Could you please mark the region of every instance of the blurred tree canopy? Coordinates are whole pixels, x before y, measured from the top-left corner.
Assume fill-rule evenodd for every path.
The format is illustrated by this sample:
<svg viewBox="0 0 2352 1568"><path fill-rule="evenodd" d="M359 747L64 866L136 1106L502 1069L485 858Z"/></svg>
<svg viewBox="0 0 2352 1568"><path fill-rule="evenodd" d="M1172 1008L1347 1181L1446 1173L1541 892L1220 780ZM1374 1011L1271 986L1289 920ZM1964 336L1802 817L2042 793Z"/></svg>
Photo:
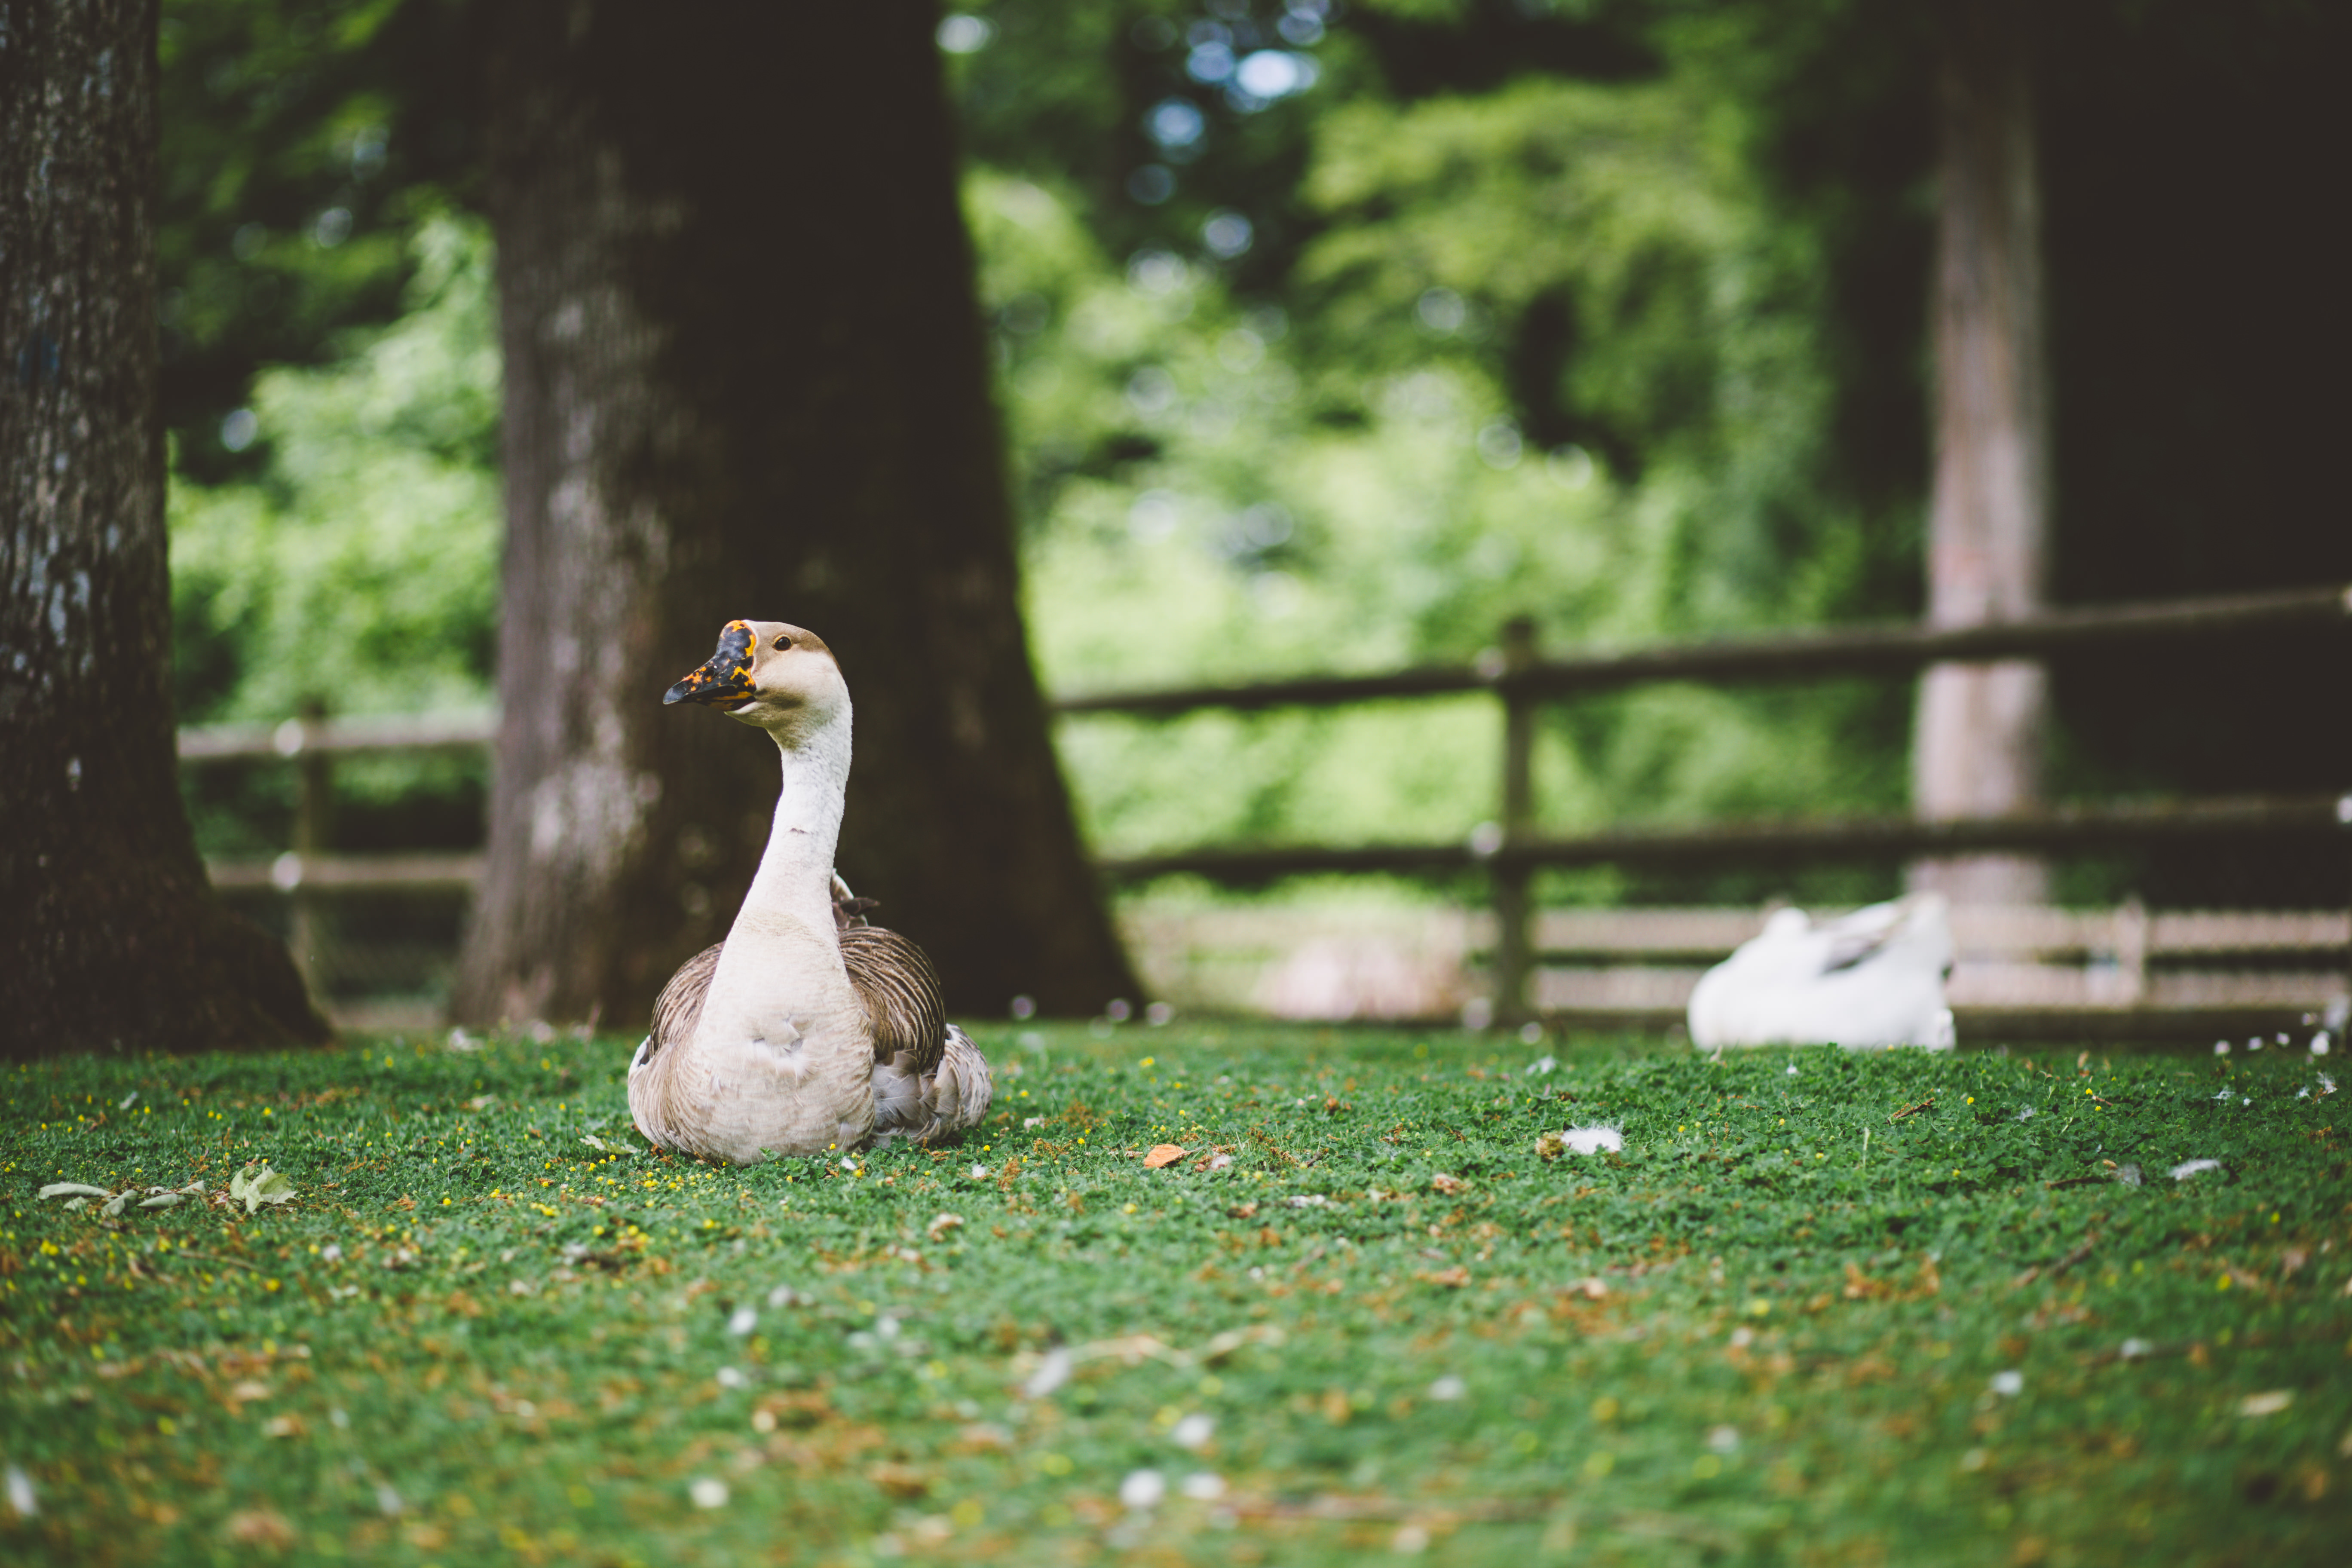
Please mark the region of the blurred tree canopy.
<svg viewBox="0 0 2352 1568"><path fill-rule="evenodd" d="M1921 370L1932 171L1927 7L1844 0L989 0L942 18L1016 474L1032 633L1049 689L1383 664L1475 652L1510 613L1534 613L1549 645L1916 613L1927 433ZM467 48L474 15L454 0L177 0L164 8L165 321L184 719L282 712L286 642L327 616L367 628L368 702L404 707L486 700L497 526L488 323ZM2313 3L2081 0L2044 10L2040 47L2058 451L2058 597L2074 603L2352 579L2352 533L2336 522L2327 454L2347 326L2327 230L2348 13ZM1067 723L1062 749L1098 845L1115 851L1217 839L1454 834L1492 810L1491 712L1475 703L1345 714ZM1647 690L1558 715L1539 762L1546 821L1561 827L1660 815L1901 805L1909 694L1857 682L1777 693ZM2058 684L2057 792L2336 787L2352 772L2352 742L2267 650L2067 669ZM2338 900L2341 867L2235 867L2179 858L2108 862L2060 885L2070 896ZM1733 878L1695 889L1591 876L1564 894L1726 897L1763 890Z"/></svg>
<svg viewBox="0 0 2352 1568"><path fill-rule="evenodd" d="M183 700L223 718L275 721L322 690L321 649L335 648L331 685L337 702L358 710L408 710L480 706L498 601L497 461L499 364L493 331L490 244L478 220L443 213L402 237L404 259L415 261L402 293L406 312L383 328L352 331L338 341L346 356L319 367L273 365L250 376L240 407L268 437L267 464L257 481L209 486L179 474L173 490L174 619Z"/></svg>
<svg viewBox="0 0 2352 1568"><path fill-rule="evenodd" d="M263 366L336 359L351 328L386 322L417 302L405 287L415 265L410 234L480 184L469 76L465 69L467 10L455 0L170 0L161 21L163 401L166 425L179 438L178 468L209 484L259 473L269 449L243 426L222 428Z"/></svg>

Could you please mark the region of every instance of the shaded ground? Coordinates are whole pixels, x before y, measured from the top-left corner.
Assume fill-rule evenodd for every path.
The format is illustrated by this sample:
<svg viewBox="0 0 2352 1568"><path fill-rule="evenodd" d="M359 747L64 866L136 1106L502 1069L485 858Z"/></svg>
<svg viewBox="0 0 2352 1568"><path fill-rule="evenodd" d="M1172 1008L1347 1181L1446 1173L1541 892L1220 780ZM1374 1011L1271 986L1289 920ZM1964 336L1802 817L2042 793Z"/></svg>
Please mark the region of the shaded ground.
<svg viewBox="0 0 2352 1568"><path fill-rule="evenodd" d="M1078 1029L988 1034L1003 1114L966 1148L724 1169L589 1145L638 1146L619 1081L629 1041L371 1042L321 1054L31 1065L0 1078L0 1455L25 1517L0 1501L0 1552L16 1562L864 1563L878 1560L1320 1563L1402 1552L1439 1563L2342 1563L2352 1551L2352 1227L2342 1100L2307 1055L2101 1060L1762 1051L1713 1063L1612 1040L1527 1049L1449 1035L1178 1026L1094 1037ZM223 1187L266 1158L297 1194L250 1215L199 1198L113 1217L34 1196L44 1182ZM1543 1156L1538 1139L1575 1121L1622 1126L1622 1154ZM1188 1153L1157 1171L1137 1156L1164 1142Z"/></svg>

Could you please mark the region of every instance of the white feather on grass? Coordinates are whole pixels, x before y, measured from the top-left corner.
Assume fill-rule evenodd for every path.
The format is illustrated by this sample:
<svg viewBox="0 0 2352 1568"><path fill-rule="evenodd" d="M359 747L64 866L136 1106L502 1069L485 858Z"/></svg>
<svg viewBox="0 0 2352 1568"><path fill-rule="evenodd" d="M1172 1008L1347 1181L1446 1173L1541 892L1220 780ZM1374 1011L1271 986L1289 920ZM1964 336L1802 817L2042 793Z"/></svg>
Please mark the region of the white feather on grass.
<svg viewBox="0 0 2352 1568"><path fill-rule="evenodd" d="M1612 1152L1622 1152L1623 1139L1621 1129L1603 1125L1568 1128L1559 1135L1565 1150L1581 1156L1589 1156L1604 1151Z"/></svg>

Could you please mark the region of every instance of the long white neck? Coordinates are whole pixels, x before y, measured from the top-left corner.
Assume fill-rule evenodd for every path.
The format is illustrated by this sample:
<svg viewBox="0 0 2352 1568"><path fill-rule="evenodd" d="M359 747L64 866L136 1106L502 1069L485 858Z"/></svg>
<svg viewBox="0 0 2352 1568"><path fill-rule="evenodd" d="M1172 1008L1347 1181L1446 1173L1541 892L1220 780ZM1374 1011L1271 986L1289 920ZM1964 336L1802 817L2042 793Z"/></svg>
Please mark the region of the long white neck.
<svg viewBox="0 0 2352 1568"><path fill-rule="evenodd" d="M850 763L850 716L844 701L821 727L778 737L783 778L769 844L715 968L692 1037L665 1047L630 1079L631 1105L640 1128L657 1143L749 1163L772 1152L809 1154L861 1146L871 1134L874 1116L872 1025L843 964L832 901L832 873Z"/></svg>
<svg viewBox="0 0 2352 1568"><path fill-rule="evenodd" d="M755 912L784 915L812 930L830 934L834 929L831 886L851 758L852 717L845 701L835 719L793 743L777 735L783 778L769 841L737 922L740 926Z"/></svg>

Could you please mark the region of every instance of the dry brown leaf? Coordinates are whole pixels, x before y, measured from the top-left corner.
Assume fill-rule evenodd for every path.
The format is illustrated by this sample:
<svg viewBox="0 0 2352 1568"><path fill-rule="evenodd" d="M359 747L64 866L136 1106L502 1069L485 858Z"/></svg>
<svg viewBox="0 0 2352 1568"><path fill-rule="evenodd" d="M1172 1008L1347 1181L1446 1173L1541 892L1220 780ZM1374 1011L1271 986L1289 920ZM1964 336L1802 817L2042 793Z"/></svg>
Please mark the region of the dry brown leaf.
<svg viewBox="0 0 2352 1568"><path fill-rule="evenodd" d="M282 1515L268 1510L247 1510L232 1514L224 1524L224 1532L231 1541L240 1544L283 1550L293 1545L297 1540L293 1528Z"/></svg>
<svg viewBox="0 0 2352 1568"><path fill-rule="evenodd" d="M1146 1153L1143 1162L1147 1169L1159 1169L1182 1159L1189 1152L1185 1148L1171 1144L1159 1144L1154 1146Z"/></svg>
<svg viewBox="0 0 2352 1568"><path fill-rule="evenodd" d="M1458 1265L1443 1270L1417 1272L1415 1278L1421 1281L1450 1289L1465 1289L1470 1282L1471 1277L1466 1268Z"/></svg>
<svg viewBox="0 0 2352 1568"><path fill-rule="evenodd" d="M1442 1173L1433 1176L1431 1184L1436 1190L1446 1194L1455 1194L1465 1190L1466 1184L1458 1177Z"/></svg>
<svg viewBox="0 0 2352 1568"><path fill-rule="evenodd" d="M1011 1434L1003 1427L992 1423L974 1423L963 1426L949 1448L950 1453L976 1454L1010 1451L1013 1445Z"/></svg>
<svg viewBox="0 0 2352 1568"><path fill-rule="evenodd" d="M1254 1202L1230 1206L1227 1211L1229 1217L1244 1220L1255 1216L1258 1211L1258 1204Z"/></svg>
<svg viewBox="0 0 2352 1568"><path fill-rule="evenodd" d="M828 1394L821 1391L773 1394L761 1401L759 1413L768 1415L772 1423L798 1427L810 1427L830 1420L835 1415Z"/></svg>
<svg viewBox="0 0 2352 1568"><path fill-rule="evenodd" d="M911 1466L883 1460L867 1468L867 1479L890 1495L905 1500L923 1497L930 1489L930 1479Z"/></svg>

